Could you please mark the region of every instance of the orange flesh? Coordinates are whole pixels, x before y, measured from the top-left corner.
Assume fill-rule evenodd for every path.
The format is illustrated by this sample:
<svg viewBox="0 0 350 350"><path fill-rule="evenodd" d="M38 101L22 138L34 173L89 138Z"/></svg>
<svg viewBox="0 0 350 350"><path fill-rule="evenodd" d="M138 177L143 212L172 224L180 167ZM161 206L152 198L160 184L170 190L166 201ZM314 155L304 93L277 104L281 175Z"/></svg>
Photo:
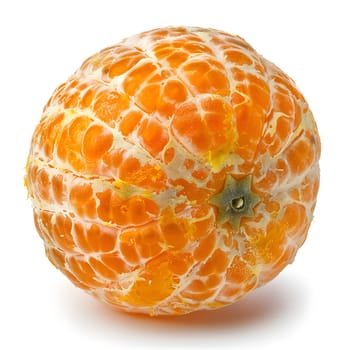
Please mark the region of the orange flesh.
<svg viewBox="0 0 350 350"><path fill-rule="evenodd" d="M320 142L315 122L306 102L292 80L279 69L261 56L242 39L220 31L195 28L168 28L144 32L91 56L68 81L57 88L44 110L42 118L34 133L28 161L26 183L34 208L35 225L45 244L48 257L74 284L115 307L127 311L152 314L181 314L228 305L272 279L289 263L305 240L312 217L319 186L319 172ZM238 228L219 220L220 209L209 201L224 190L226 179L243 179L252 175L250 191L259 199L252 209L253 214L240 217Z"/></svg>

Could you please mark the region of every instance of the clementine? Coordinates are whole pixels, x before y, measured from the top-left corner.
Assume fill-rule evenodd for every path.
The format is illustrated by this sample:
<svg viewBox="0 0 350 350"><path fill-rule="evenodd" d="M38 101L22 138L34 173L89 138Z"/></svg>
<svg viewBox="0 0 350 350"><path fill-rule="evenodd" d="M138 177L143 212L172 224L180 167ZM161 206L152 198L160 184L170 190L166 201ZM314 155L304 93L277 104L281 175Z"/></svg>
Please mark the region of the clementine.
<svg viewBox="0 0 350 350"><path fill-rule="evenodd" d="M166 314L183 314L202 309L214 309L231 304L274 278L293 258L305 239L313 216L319 184L320 141L314 119L307 103L291 78L259 54L244 39L217 30L192 27L177 27L152 30L129 38L88 58L70 78L56 89L45 107L40 121L33 135L27 166L26 184L33 206L36 228L44 242L48 259L75 284L92 295L121 310L155 315Z"/></svg>

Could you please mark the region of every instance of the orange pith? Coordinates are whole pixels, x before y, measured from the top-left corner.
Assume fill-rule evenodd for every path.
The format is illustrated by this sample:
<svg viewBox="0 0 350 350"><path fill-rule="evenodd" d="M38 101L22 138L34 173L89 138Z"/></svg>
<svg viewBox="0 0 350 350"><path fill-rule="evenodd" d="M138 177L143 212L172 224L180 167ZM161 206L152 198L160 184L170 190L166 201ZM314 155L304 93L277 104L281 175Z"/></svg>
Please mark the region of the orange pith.
<svg viewBox="0 0 350 350"><path fill-rule="evenodd" d="M127 39L90 57L67 82L57 88L44 109L42 118L34 133L27 166L26 182L33 205L36 228L44 242L48 259L75 284L107 303L122 310L152 314L182 314L202 309L213 309L230 304L272 279L292 260L305 239L311 222L319 185L320 142L315 122L307 103L290 78L274 65L262 57L241 38L213 29L178 27L152 30Z"/></svg>

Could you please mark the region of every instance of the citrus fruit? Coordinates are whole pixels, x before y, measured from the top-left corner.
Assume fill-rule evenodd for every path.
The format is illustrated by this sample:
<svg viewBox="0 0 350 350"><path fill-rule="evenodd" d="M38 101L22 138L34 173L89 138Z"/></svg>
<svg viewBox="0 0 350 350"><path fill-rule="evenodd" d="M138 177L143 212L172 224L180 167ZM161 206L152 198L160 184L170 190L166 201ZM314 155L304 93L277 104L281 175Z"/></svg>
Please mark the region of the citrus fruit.
<svg viewBox="0 0 350 350"><path fill-rule="evenodd" d="M292 260L306 237L313 215L319 184L319 170L320 142L315 121L307 103L293 81L276 66L261 56L244 39L217 30L192 27L177 27L151 30L131 37L88 58L70 78L56 89L44 109L42 117L33 135L27 166L26 184L33 207L36 227L44 243L48 259L77 286L114 307L122 310L153 315L168 314L183 314L202 309L213 309L229 305L271 280Z"/></svg>

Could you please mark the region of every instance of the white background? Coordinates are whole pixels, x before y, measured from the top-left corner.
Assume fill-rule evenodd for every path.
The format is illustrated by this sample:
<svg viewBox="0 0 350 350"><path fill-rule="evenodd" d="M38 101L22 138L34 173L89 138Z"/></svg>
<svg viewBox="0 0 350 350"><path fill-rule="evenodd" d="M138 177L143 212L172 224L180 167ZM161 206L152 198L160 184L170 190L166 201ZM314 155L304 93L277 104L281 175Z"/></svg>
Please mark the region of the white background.
<svg viewBox="0 0 350 350"><path fill-rule="evenodd" d="M196 1L192 0L152 1L102 1L11 1L0 3L0 133L1 168L0 289L0 349L78 349L186 348L280 349L313 348L349 349L350 303L349 273L350 217L349 163L350 93L350 28L347 1L251 1ZM188 25L218 28L243 37L261 53L291 75L309 102L318 124L322 141L321 188L314 221L307 240L299 252L294 263L286 268L274 281L232 306L218 311L202 312L175 318L149 318L113 312L70 284L46 259L42 243L33 226L30 202L26 200L26 192L23 186L24 168L32 132L40 117L41 110L56 86L65 80L91 54L128 36L146 30L167 25Z"/></svg>

